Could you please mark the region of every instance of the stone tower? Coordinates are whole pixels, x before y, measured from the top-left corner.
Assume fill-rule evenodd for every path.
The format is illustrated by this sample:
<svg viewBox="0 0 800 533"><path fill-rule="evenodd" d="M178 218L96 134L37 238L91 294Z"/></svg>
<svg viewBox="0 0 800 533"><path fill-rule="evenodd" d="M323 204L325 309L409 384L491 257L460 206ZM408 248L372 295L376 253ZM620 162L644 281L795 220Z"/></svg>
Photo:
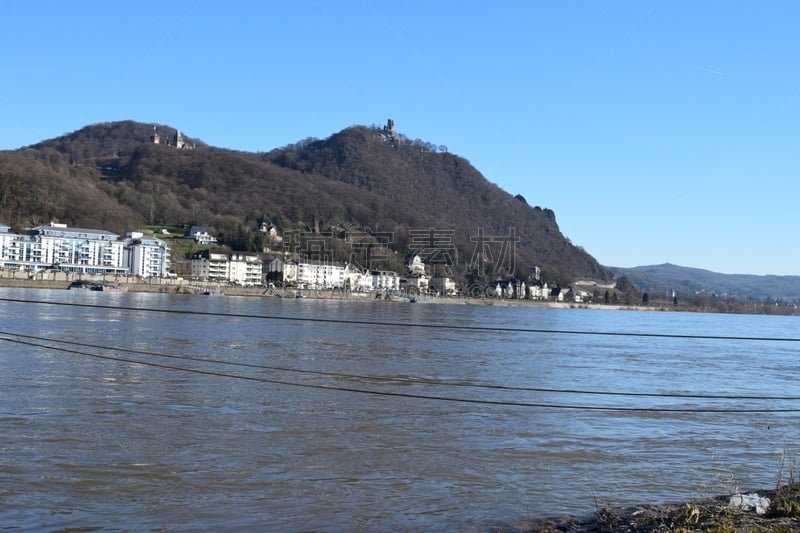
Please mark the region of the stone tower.
<svg viewBox="0 0 800 533"><path fill-rule="evenodd" d="M176 130L176 133L174 139L174 146L178 149L184 149L188 147L185 139L183 135L180 130Z"/></svg>
<svg viewBox="0 0 800 533"><path fill-rule="evenodd" d="M395 138L397 134L395 127L394 120L390 118L389 120L388 118L387 124L384 128L384 133L391 138Z"/></svg>

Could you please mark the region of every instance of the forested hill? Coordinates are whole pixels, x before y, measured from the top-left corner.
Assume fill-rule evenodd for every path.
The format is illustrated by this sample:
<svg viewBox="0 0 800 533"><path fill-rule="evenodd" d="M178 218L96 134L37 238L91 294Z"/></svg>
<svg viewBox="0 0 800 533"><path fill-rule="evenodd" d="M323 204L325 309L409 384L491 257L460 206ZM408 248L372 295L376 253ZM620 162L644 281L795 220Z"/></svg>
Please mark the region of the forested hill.
<svg viewBox="0 0 800 533"><path fill-rule="evenodd" d="M0 152L0 221L18 229L52 220L75 226L106 228L119 233L149 225L205 224L231 249L257 251L263 249L263 236L257 230L262 222L273 222L281 232L297 231L331 234L334 240L356 232L372 232L400 258L409 250L428 251L440 247L454 261L453 274L464 276L477 248L481 250L484 277L514 276L525 279L535 265L541 267L544 279L565 284L578 278L609 280L610 274L596 260L562 235L551 210L530 206L522 196L515 197L489 182L465 159L422 141L413 141L385 128L355 126L344 130L325 140L309 140L270 152L257 154L211 147L196 139L185 138L187 150L175 147L175 127L123 121L89 126L70 134L18 150ZM344 240L331 244L339 259L347 259L350 253ZM542 188L543 199L560 191ZM516 254L503 258L511 241ZM153 134L161 135L161 144L152 143Z"/></svg>
<svg viewBox="0 0 800 533"><path fill-rule="evenodd" d="M381 222L380 228L395 231L401 246L413 248L415 236L421 229L453 230L460 263L467 264L473 258L476 237L480 234L495 241L487 245L496 263L503 238L513 234L518 238L516 272L528 274L533 266L540 266L553 278L569 280L584 276L594 279L608 279L608 273L588 253L572 245L561 233L552 210L529 206L524 197L512 195L489 182L465 159L421 141L411 141L401 135L387 136L383 129L358 126L345 129L325 140L304 143L265 154L265 159L275 164L311 175L319 175L379 196L391 202L387 212L371 211L368 204L355 205L356 210L348 214L359 220Z"/></svg>

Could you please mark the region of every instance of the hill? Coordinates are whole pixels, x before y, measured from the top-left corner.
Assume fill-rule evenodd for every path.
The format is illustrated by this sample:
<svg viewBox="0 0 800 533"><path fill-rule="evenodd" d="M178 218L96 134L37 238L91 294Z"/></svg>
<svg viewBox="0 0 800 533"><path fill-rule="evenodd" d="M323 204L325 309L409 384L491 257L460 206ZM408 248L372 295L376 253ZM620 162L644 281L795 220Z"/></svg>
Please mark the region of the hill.
<svg viewBox="0 0 800 533"><path fill-rule="evenodd" d="M611 275L597 261L562 235L551 210L531 206L520 196L515 197L486 180L467 160L420 141L413 141L385 128L354 126L323 140L309 140L266 153L257 154L212 147L195 138L176 139L177 131L169 126L124 121L92 125L72 133L17 150L0 152L0 220L18 229L52 220L75 226L106 228L120 233L148 225L199 224L209 226L222 243L235 250L261 251L267 243L258 229L263 222L274 224L280 232L325 236L325 245L338 260L353 258L347 237L357 234L389 249L386 266L397 268L405 251L416 250L461 277L468 275L472 259L480 259L482 277L516 276L524 279L536 265L549 282L567 283L577 278L608 280ZM178 149L177 142L184 142L189 149ZM153 134L159 134L160 144L153 143Z"/></svg>
<svg viewBox="0 0 800 533"><path fill-rule="evenodd" d="M684 294L711 294L719 296L764 301L800 301L800 276L763 276L739 274L722 274L701 269L679 266L667 263L660 265L642 266L630 268L609 267L617 278L624 276L640 291L654 293L669 293L673 290Z"/></svg>

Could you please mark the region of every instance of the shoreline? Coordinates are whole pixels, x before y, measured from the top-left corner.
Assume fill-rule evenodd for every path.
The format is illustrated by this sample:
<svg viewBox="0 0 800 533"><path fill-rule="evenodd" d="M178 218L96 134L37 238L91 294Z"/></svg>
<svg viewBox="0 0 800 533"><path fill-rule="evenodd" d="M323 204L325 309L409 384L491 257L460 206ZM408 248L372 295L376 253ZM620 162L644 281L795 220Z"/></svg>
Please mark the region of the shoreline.
<svg viewBox="0 0 800 533"><path fill-rule="evenodd" d="M489 521L476 524L469 531L492 531L496 533L549 533L560 532L583 533L671 533L676 532L689 533L712 532L743 533L747 532L780 533L791 531L800 531L800 483L790 483L774 489L754 491L747 494L733 494L657 505L643 504L626 507L601 507L592 515L581 517L567 515L545 518L523 518L512 521ZM759 508L747 500L751 498L766 500L767 508Z"/></svg>
<svg viewBox="0 0 800 533"><path fill-rule="evenodd" d="M262 287L240 287L209 283L188 283L184 280L159 279L146 282L116 276L97 280L109 282L126 287L130 292L192 295L204 295L201 286L213 289L218 295L294 299L292 295L295 289L269 289ZM632 311L656 311L665 309L657 307L648 307L614 304L559 302L531 300L423 296L418 298L416 303L443 305L465 305L511 307L540 307L564 309L586 309ZM70 283L75 279L50 279L10 278L0 275L0 288L46 289L59 290L68 290ZM354 301L362 302L369 301L385 301L389 303L404 303L384 299L374 293L347 293L331 290L302 290L303 299Z"/></svg>

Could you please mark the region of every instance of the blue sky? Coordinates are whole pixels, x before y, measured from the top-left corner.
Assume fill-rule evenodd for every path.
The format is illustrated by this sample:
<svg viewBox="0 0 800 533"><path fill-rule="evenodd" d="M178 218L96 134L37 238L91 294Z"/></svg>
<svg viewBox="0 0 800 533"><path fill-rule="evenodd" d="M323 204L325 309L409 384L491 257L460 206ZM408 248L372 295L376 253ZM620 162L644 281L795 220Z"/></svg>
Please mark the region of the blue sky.
<svg viewBox="0 0 800 533"><path fill-rule="evenodd" d="M553 209L563 234L608 266L636 266L668 262L727 273L800 275L798 204L800 165L800 5L795 2L663 1L399 1L359 0L319 1L37 1L5 0L0 19L0 55L4 71L0 88L0 149L13 149L67 133L92 123L127 119L171 125L212 145L246 151L266 151L308 137L324 138L350 125L383 124L390 117L405 136L441 145L470 161L490 181L536 205Z"/></svg>

